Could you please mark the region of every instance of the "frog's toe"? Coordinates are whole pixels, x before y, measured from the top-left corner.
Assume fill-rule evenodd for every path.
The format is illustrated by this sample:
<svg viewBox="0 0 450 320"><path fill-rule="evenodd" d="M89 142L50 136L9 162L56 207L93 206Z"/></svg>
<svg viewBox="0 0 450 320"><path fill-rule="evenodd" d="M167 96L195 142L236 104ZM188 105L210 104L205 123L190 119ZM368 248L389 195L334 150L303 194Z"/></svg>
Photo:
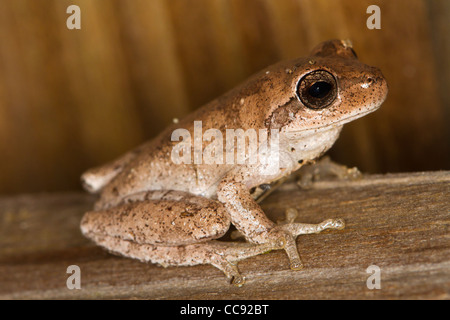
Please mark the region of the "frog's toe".
<svg viewBox="0 0 450 320"><path fill-rule="evenodd" d="M293 259L295 260L290 261L290 269L296 271L303 269L304 267L303 262L302 264L301 260Z"/></svg>
<svg viewBox="0 0 450 320"><path fill-rule="evenodd" d="M303 265L300 258L297 247L296 242L296 237L290 232L285 230L281 227L288 225L281 225L274 228L271 232L270 237L274 239L274 249L284 249L288 257L291 270L299 270L303 268Z"/></svg>
<svg viewBox="0 0 450 320"><path fill-rule="evenodd" d="M329 219L317 224L290 223L278 225L273 228L271 232L271 238L274 239L274 247L285 250L290 262L290 268L293 270L302 270L303 265L298 252L296 241L297 236L304 234L318 233L326 229L335 229L340 230L345 227L345 223L343 219Z"/></svg>
<svg viewBox="0 0 450 320"><path fill-rule="evenodd" d="M345 178L347 178L351 180L357 180L362 178L363 176L362 172L356 167L352 167L354 168L348 168L346 173Z"/></svg>
<svg viewBox="0 0 450 320"><path fill-rule="evenodd" d="M240 287L244 285L245 283L245 278L240 275L235 275L237 276L233 276L231 280L231 284L236 285L234 286Z"/></svg>
<svg viewBox="0 0 450 320"><path fill-rule="evenodd" d="M338 230L341 230L345 228L345 221L343 219L339 218L337 219L332 219L331 224L332 226L330 228Z"/></svg>

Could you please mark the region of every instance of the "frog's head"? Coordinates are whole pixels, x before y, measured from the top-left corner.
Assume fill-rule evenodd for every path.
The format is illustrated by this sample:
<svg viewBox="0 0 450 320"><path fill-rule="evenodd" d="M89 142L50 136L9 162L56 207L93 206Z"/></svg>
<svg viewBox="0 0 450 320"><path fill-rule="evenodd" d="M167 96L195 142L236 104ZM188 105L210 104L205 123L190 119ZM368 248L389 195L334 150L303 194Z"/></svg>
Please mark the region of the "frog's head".
<svg viewBox="0 0 450 320"><path fill-rule="evenodd" d="M380 70L362 63L357 59L356 55L348 41L332 40L320 44L312 51L311 56L305 59L299 59L277 65L271 70L279 75L283 73L283 81L284 87L288 86L290 91L283 103L271 108L270 112L266 116L265 125L270 128L276 128L286 132L298 132L308 130L318 131L324 128L337 127L365 115L378 109L385 99L388 91L387 83Z"/></svg>

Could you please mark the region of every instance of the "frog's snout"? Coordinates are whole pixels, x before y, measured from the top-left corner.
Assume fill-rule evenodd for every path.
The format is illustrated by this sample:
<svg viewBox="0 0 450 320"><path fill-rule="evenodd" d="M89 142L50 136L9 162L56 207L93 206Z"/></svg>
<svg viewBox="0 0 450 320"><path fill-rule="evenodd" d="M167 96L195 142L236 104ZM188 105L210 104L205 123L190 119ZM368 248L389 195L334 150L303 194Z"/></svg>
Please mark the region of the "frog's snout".
<svg viewBox="0 0 450 320"><path fill-rule="evenodd" d="M380 69L376 69L378 70L377 76L374 78L375 84L377 87L379 94L379 102L380 104L384 102L387 96L389 90L388 85L386 79L383 75Z"/></svg>
<svg viewBox="0 0 450 320"><path fill-rule="evenodd" d="M371 90L372 94L372 98L375 100L375 104L380 105L383 103L387 96L388 91L388 87L387 82L380 69L371 66L371 70L364 75L361 81L361 88Z"/></svg>

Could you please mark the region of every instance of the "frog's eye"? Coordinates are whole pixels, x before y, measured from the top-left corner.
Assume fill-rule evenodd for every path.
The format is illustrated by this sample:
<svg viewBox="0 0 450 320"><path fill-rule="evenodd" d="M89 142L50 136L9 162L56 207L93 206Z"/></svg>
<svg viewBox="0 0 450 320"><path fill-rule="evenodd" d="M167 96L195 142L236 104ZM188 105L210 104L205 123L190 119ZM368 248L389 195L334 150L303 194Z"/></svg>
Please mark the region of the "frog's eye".
<svg viewBox="0 0 450 320"><path fill-rule="evenodd" d="M337 85L335 77L330 73L324 70L316 70L302 77L298 83L297 88L297 93L298 97L305 106L312 109L321 109L326 107L334 101L337 95Z"/></svg>

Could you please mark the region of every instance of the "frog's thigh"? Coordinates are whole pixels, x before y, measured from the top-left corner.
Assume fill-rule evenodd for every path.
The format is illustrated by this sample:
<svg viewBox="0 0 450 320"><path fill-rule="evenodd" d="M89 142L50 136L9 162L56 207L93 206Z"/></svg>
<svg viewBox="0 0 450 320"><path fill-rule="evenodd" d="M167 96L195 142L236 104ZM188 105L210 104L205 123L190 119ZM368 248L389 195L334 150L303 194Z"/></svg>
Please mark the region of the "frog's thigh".
<svg viewBox="0 0 450 320"><path fill-rule="evenodd" d="M103 237L116 238L138 244L170 246L176 246L197 243L219 238L226 233L230 225L230 217L223 205L217 201L191 195L184 197L180 200L167 199L157 200L147 200L123 204L109 209L87 212L81 221L81 229L84 234L96 242ZM107 249L125 254L112 243L102 243Z"/></svg>

